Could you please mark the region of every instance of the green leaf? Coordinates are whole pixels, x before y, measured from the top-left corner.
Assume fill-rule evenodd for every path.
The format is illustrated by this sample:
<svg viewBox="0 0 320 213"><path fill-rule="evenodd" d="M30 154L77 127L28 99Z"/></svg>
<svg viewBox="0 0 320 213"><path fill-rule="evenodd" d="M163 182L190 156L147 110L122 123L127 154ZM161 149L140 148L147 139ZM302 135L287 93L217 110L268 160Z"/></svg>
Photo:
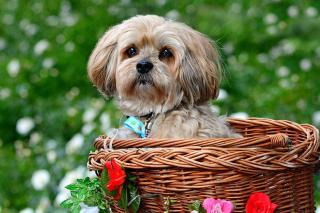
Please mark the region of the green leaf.
<svg viewBox="0 0 320 213"><path fill-rule="evenodd" d="M63 201L60 205L62 208L71 208L73 206L74 202L71 198L68 199Z"/></svg>
<svg viewBox="0 0 320 213"><path fill-rule="evenodd" d="M107 189L107 185L110 179L106 168L104 168L101 175L101 187L103 191L107 194L111 194L110 193Z"/></svg>
<svg viewBox="0 0 320 213"><path fill-rule="evenodd" d="M80 201L85 201L89 196L90 194L91 193L85 190L80 190L78 194L78 196L77 196Z"/></svg>
<svg viewBox="0 0 320 213"><path fill-rule="evenodd" d="M188 206L190 210L194 210L198 212L199 213L206 213L206 211L202 206L200 201L198 200L195 201L191 204Z"/></svg>
<svg viewBox="0 0 320 213"><path fill-rule="evenodd" d="M137 177L131 174L131 173L127 171L126 173L127 179L131 182L135 182L136 178Z"/></svg>
<svg viewBox="0 0 320 213"><path fill-rule="evenodd" d="M110 205L112 202L105 200L105 196L103 191L101 185L100 179L96 178L91 179L87 177L84 179L77 179L75 183L68 185L68 189L70 190L71 194L71 198L67 200L62 203L62 207L70 209L71 212L79 212L81 208L80 207L80 203L82 202L89 206L99 206L101 211L99 212L104 213L102 212L110 213L109 209ZM117 192L112 192L115 193Z"/></svg>
<svg viewBox="0 0 320 213"><path fill-rule="evenodd" d="M71 197L76 198L78 199L79 193L78 191L71 191Z"/></svg>
<svg viewBox="0 0 320 213"><path fill-rule="evenodd" d="M86 177L83 181L83 183L87 185L92 183L91 182L91 181L89 177Z"/></svg>
<svg viewBox="0 0 320 213"><path fill-rule="evenodd" d="M128 200L127 187L128 186L124 185L122 191L120 200L118 202L119 207L124 209L127 210L128 206Z"/></svg>
<svg viewBox="0 0 320 213"><path fill-rule="evenodd" d="M116 197L117 191L118 190L114 190L110 192L108 190L108 194L114 197L115 195Z"/></svg>
<svg viewBox="0 0 320 213"><path fill-rule="evenodd" d="M84 179L76 179L76 182L82 185L84 183Z"/></svg>
<svg viewBox="0 0 320 213"><path fill-rule="evenodd" d="M79 213L81 209L80 205L79 204L75 206L73 206L75 207L71 209L71 213Z"/></svg>
<svg viewBox="0 0 320 213"><path fill-rule="evenodd" d="M65 188L69 190L75 190L79 189L79 186L76 184L69 184L71 185L67 185Z"/></svg>
<svg viewBox="0 0 320 213"><path fill-rule="evenodd" d="M132 213L136 213L138 210L140 205L141 199L140 195L139 195L137 186L135 184L131 183L129 185L128 183L129 196L129 200L128 204L129 208L134 212Z"/></svg>

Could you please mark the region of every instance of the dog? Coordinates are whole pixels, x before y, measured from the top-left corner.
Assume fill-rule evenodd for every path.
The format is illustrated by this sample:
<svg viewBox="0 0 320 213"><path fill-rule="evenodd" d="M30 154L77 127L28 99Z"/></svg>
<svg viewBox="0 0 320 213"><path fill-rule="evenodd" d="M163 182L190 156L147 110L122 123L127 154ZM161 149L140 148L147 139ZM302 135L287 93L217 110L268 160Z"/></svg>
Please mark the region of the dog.
<svg viewBox="0 0 320 213"><path fill-rule="evenodd" d="M154 15L140 15L131 18L109 29L98 42L90 56L88 64L88 76L94 85L105 97L114 97L117 104L124 114L135 119L133 123L140 122L144 125L137 126L139 130L144 129L145 133L142 137L157 138L184 138L241 137L227 123L224 118L218 117L210 108L209 100L216 98L218 94L221 75L221 66L218 52L214 44L206 36L184 24ZM141 136L134 128L125 126L112 130L107 135L121 139L137 138Z"/></svg>

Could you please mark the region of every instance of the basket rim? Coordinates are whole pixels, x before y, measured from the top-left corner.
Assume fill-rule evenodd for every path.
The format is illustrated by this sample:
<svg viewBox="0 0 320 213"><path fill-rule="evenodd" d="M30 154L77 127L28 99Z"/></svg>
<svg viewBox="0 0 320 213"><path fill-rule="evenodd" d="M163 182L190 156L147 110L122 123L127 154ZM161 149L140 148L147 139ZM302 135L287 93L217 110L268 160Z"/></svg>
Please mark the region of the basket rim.
<svg viewBox="0 0 320 213"><path fill-rule="evenodd" d="M260 126L273 126L286 127L290 128L289 136L283 133L278 133L271 135L258 136L239 138L220 138L198 139L163 139L151 138L143 139L139 138L122 140L116 139L112 141L112 147L108 146L111 139L106 136L100 136L95 141L95 145L96 151L89 153L88 168L91 170L102 170L105 162L113 157L126 168L133 169L157 169L164 168L199 169L225 171L233 169L248 173L279 171L304 167L309 166L313 166L318 163L319 151L319 133L317 129L311 125L307 124L298 124L294 122L286 120L277 120L260 118L240 119L236 119L232 118L227 121L232 125L247 125L251 127ZM304 137L302 137L303 141L295 142L291 145L290 134L295 131ZM210 145L202 146L206 143ZM191 145L195 143L198 145ZM141 147L148 147L147 149Z"/></svg>

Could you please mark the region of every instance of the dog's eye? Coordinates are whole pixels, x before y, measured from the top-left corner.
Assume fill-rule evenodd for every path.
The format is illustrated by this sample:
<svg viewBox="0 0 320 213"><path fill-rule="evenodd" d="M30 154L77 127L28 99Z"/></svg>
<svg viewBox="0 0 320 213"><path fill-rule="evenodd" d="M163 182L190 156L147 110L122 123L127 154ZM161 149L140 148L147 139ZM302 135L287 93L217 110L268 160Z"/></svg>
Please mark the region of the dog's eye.
<svg viewBox="0 0 320 213"><path fill-rule="evenodd" d="M132 47L128 48L126 51L126 55L127 53L128 57L132 57L136 55L137 55L137 51L136 48Z"/></svg>
<svg viewBox="0 0 320 213"><path fill-rule="evenodd" d="M168 58L173 56L173 55L170 49L166 48L162 50L161 51L159 55L159 59L163 59Z"/></svg>

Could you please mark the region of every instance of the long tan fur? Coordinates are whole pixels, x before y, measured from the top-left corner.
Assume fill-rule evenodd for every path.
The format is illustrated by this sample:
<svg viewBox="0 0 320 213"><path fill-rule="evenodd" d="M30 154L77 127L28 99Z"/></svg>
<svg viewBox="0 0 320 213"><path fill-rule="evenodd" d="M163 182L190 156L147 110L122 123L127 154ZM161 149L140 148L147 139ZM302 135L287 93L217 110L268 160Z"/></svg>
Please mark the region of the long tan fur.
<svg viewBox="0 0 320 213"><path fill-rule="evenodd" d="M217 97L221 73L218 52L212 43L207 37L184 24L165 19L154 15L135 16L108 30L98 42L90 57L88 65L88 74L90 79L100 92L107 96L114 96L120 108L126 115L141 116L151 113L156 115L151 131L150 137L170 138L175 137L239 137L228 126L225 122L211 111L208 101L213 98ZM143 75L146 84L139 83L142 77L138 75L136 66L140 60L149 60L154 66L148 75ZM123 127L118 130L118 137L125 138L136 137L138 136ZM172 56L164 59L158 56L165 47L172 52ZM136 55L128 58L127 49L133 46L137 51Z"/></svg>

